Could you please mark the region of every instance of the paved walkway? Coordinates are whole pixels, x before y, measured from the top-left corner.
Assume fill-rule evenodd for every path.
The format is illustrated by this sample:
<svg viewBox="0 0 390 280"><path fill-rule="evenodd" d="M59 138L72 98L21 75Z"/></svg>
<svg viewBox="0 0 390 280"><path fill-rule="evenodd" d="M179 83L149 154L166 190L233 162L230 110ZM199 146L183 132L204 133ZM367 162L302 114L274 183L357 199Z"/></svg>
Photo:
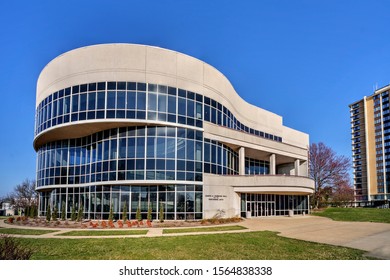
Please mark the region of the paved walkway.
<svg viewBox="0 0 390 280"><path fill-rule="evenodd" d="M247 228L247 230L233 231L228 231L229 233L236 232L259 231L267 230L279 232L281 236L297 239L334 245L349 247L368 251L367 255L382 259L390 260L390 224L380 223L358 222L338 222L327 218L312 216L295 216L293 217L268 217L247 219L238 224ZM114 238L123 237L134 238L145 237L145 235L101 236L58 236L58 234L68 231L83 229L70 229L56 228L57 232L40 235L18 235L18 237L39 238ZM149 228L146 237L170 236L177 235L212 234L226 233L222 232L163 234L162 228ZM10 225L3 222L4 220L0 220L0 227L6 228L11 227L24 228L21 226ZM38 229L49 230L43 227ZM32 227L25 227L30 229Z"/></svg>
<svg viewBox="0 0 390 280"><path fill-rule="evenodd" d="M296 216L292 217L277 217L250 219L244 221L242 225L254 230L267 230L280 232L280 236L315 242L354 248L363 250L368 252L367 255L378 258L390 260L390 224L382 223L358 222L338 222L327 218L314 216Z"/></svg>

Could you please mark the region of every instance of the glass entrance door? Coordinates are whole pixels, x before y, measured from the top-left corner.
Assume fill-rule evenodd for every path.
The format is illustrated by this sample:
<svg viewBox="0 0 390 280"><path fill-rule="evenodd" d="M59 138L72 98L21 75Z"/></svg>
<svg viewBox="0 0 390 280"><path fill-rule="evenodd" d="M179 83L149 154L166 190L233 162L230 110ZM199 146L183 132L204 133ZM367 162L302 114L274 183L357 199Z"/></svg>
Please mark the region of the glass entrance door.
<svg viewBox="0 0 390 280"><path fill-rule="evenodd" d="M275 214L275 202L267 202L267 211L266 209L267 213L267 216L274 216Z"/></svg>
<svg viewBox="0 0 390 280"><path fill-rule="evenodd" d="M275 209L275 202L247 202L247 211L250 211L251 213L251 217L256 217L273 216L276 214Z"/></svg>

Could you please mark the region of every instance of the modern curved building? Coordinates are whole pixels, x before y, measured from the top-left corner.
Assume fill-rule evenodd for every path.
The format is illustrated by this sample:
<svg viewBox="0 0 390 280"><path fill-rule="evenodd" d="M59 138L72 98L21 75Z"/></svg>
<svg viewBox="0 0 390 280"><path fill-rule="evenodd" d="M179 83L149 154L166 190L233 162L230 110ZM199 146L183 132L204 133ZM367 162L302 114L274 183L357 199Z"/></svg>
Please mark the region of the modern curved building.
<svg viewBox="0 0 390 280"><path fill-rule="evenodd" d="M309 194L313 193L314 183L308 176L308 153L309 139L307 134L285 127L280 116L249 104L241 99L225 76L211 66L199 60L181 53L151 46L127 44L105 44L85 47L70 51L52 60L42 71L37 82L35 139L34 146L37 153L37 189L40 193L40 214L44 215L49 204L61 210L64 203L68 218L74 205L77 210L82 204L86 219L107 219L112 206L116 219L121 219L123 207L127 207L128 218L134 219L138 207L145 218L150 207L154 219L158 218L162 206L165 219L196 219L209 218L217 215L227 217L237 216L248 217L281 215L309 213Z"/></svg>

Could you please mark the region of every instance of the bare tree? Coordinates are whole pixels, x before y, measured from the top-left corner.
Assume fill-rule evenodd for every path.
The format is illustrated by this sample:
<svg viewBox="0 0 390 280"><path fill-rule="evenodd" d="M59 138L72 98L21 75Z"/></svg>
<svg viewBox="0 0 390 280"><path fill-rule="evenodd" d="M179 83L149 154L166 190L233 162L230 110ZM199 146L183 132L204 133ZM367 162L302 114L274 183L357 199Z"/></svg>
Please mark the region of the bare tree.
<svg viewBox="0 0 390 280"><path fill-rule="evenodd" d="M24 208L28 207L37 206L38 202L38 193L35 189L35 180L33 180L25 179L21 184L17 185L12 193L7 195L6 199L10 201L11 204L18 208Z"/></svg>
<svg viewBox="0 0 390 280"><path fill-rule="evenodd" d="M313 196L313 202L315 207L318 208L322 201L322 196L324 188L328 188L336 189L344 185L350 184L349 172L351 165L349 158L337 155L331 148L321 142L317 144L312 142L309 151L309 175L314 180L315 186L315 192Z"/></svg>

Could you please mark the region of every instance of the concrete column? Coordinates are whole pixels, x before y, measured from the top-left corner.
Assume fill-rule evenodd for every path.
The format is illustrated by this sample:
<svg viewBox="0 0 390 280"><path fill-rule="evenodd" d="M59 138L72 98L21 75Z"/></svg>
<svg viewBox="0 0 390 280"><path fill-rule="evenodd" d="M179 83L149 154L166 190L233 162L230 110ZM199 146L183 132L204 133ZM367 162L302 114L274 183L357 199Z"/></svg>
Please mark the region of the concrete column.
<svg viewBox="0 0 390 280"><path fill-rule="evenodd" d="M270 157L270 175L275 175L276 173L276 156L275 154L271 154Z"/></svg>
<svg viewBox="0 0 390 280"><path fill-rule="evenodd" d="M245 148L243 147L242 146L239 150L239 175L245 175Z"/></svg>
<svg viewBox="0 0 390 280"><path fill-rule="evenodd" d="M299 167L300 169L300 161L301 160L297 159L296 158L294 167L295 171L295 176L299 176L300 174Z"/></svg>

